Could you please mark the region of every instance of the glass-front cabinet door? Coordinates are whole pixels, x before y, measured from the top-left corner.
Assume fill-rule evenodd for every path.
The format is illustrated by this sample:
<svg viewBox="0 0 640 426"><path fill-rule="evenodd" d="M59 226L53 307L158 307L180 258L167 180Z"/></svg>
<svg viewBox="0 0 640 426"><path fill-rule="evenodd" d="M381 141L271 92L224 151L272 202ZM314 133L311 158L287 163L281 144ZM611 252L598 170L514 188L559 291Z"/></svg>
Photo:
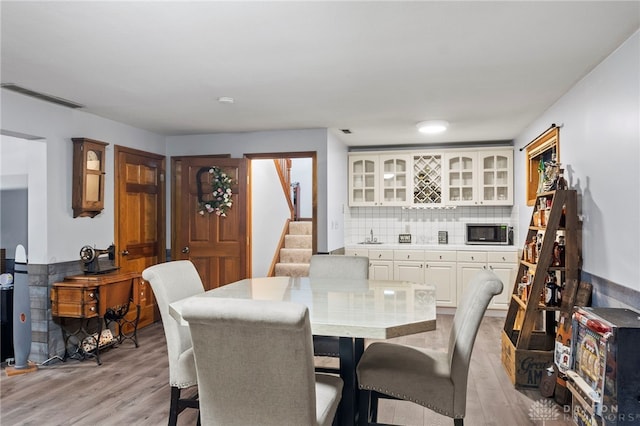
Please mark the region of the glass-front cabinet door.
<svg viewBox="0 0 640 426"><path fill-rule="evenodd" d="M478 152L478 164L481 168L479 173L480 181L479 191L480 201L483 205L513 205L513 150L501 150L499 151L482 151Z"/></svg>
<svg viewBox="0 0 640 426"><path fill-rule="evenodd" d="M381 155L378 162L381 166L381 172L379 177L380 197L380 205L385 206L406 206L409 202L409 186L410 181L409 172L409 156L405 155Z"/></svg>
<svg viewBox="0 0 640 426"><path fill-rule="evenodd" d="M357 156L349 156L349 202L350 206L373 206L378 205L378 193L377 189L378 185L378 155L359 155Z"/></svg>
<svg viewBox="0 0 640 426"><path fill-rule="evenodd" d="M445 155L447 197L445 205L473 205L477 204L476 185L476 167L477 157L476 152L452 152Z"/></svg>

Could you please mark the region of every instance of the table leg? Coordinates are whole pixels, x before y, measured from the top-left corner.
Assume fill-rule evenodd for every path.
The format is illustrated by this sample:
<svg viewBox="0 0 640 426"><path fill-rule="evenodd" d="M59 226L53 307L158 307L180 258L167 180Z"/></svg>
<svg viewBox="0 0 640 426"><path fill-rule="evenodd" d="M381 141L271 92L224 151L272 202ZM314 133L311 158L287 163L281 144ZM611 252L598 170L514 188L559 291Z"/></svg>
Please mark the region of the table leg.
<svg viewBox="0 0 640 426"><path fill-rule="evenodd" d="M356 372L356 367L361 357L364 350L364 338L339 337L339 344L340 375L344 383L342 397L338 413L340 425L353 425L357 424L358 408L358 388Z"/></svg>

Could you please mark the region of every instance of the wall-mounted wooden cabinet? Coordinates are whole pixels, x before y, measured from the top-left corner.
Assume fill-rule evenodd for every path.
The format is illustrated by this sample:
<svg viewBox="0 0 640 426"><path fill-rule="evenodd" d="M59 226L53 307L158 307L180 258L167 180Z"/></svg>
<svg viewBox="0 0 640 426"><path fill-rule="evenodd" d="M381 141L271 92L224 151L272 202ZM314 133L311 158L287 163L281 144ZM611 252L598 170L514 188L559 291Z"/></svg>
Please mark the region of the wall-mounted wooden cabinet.
<svg viewBox="0 0 640 426"><path fill-rule="evenodd" d="M104 194L106 149L107 143L86 138L72 138L73 144L73 168L72 199L73 217L94 217L102 211L104 207Z"/></svg>

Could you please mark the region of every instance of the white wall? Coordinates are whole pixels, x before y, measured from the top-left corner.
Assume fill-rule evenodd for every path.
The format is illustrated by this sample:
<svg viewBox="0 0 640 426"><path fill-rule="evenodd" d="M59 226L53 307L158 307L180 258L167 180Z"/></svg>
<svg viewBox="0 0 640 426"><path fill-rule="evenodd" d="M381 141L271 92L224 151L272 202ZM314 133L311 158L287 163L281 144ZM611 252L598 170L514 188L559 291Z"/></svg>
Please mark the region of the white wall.
<svg viewBox="0 0 640 426"><path fill-rule="evenodd" d="M115 144L164 155L165 147L165 137L90 114L83 111L70 109L11 92L2 89L1 96L1 130L40 137L44 141L28 141L30 162L29 183L29 205L39 207L29 209L29 263L46 264L79 259L79 249L86 244L104 248L114 241L114 162L113 153ZM73 218L71 202L72 156L72 137L86 137L108 142L106 164L105 210L94 218Z"/></svg>
<svg viewBox="0 0 640 426"><path fill-rule="evenodd" d="M28 230L27 217L28 195L28 148L31 141L0 135L0 247L6 249L6 257L12 259L15 255L15 248L18 244L22 244L28 252Z"/></svg>
<svg viewBox="0 0 640 426"><path fill-rule="evenodd" d="M298 182L300 185L300 190L298 203L299 207L300 218L310 218L313 216L312 212L313 178L312 174L313 166L313 162L311 158L291 158L291 183Z"/></svg>
<svg viewBox="0 0 640 426"><path fill-rule="evenodd" d="M523 147L553 123L560 125L560 159L565 167L565 175L571 188L578 190L581 212L584 218L582 247L583 253L583 271L635 290L640 290L640 31L636 33L552 106L522 134L515 141L515 148ZM520 207L520 234L525 232L531 209L526 206L524 191L525 154L516 149L515 163L516 169L517 203Z"/></svg>
<svg viewBox="0 0 640 426"><path fill-rule="evenodd" d="M278 246L284 225L290 216L289 207L283 192L273 159L265 160L252 160L251 168L252 194L252 276L257 277L267 276L274 255Z"/></svg>
<svg viewBox="0 0 640 426"><path fill-rule="evenodd" d="M345 239L345 210L348 203L348 147L334 135L329 132L327 140L327 160L329 173L327 173L327 196L326 200L327 206L327 251L332 251L344 247Z"/></svg>
<svg viewBox="0 0 640 426"><path fill-rule="evenodd" d="M327 142L327 129L309 129L305 130L290 130L235 133L226 133L203 135L177 136L167 137L167 156L221 154L230 154L235 158L242 158L245 154L256 153L307 152L313 151L317 152L318 204L318 251L328 251L327 186L328 177ZM344 167L346 174L346 161L342 161L336 168ZM347 178L340 183L344 186ZM331 169L334 173L334 165L332 164Z"/></svg>

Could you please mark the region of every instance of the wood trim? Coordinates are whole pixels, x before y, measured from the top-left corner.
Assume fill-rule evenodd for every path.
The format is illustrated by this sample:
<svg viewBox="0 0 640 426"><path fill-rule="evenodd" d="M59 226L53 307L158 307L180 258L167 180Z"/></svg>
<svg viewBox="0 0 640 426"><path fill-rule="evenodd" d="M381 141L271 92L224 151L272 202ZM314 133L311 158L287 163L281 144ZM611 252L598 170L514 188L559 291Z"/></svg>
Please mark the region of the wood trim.
<svg viewBox="0 0 640 426"><path fill-rule="evenodd" d="M280 262L280 250L284 247L285 241L285 237L288 233L289 225L292 219L287 219L284 225L278 245L273 257L267 276L271 277L275 276L275 265Z"/></svg>
<svg viewBox="0 0 640 426"><path fill-rule="evenodd" d="M287 179L288 174L282 168L282 163L281 159L274 159L273 161L278 175L283 192L284 197L287 202L289 208L290 214L290 218L294 220L294 209L290 195L290 184L289 186L290 179Z"/></svg>

